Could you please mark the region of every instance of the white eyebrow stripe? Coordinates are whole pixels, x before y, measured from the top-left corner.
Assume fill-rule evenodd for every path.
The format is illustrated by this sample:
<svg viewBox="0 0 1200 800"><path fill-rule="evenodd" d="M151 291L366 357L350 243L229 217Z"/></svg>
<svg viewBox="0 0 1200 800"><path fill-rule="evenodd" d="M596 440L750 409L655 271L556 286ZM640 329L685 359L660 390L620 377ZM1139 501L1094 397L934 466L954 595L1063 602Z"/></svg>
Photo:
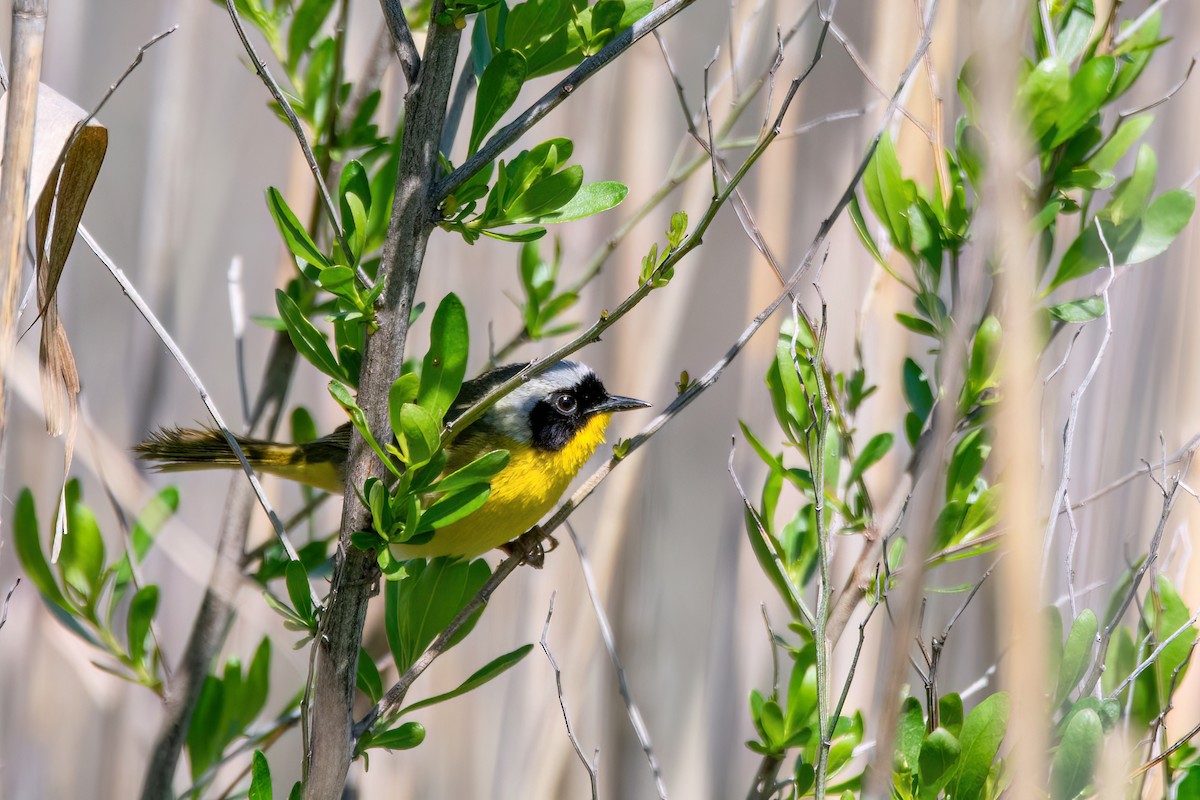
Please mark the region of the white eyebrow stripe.
<svg viewBox="0 0 1200 800"><path fill-rule="evenodd" d="M596 373L585 364L572 361L563 361L554 365L543 374L533 378L504 397L485 415L486 423L497 432L519 442L529 443L533 439L529 421L530 415L537 402L553 392L572 388Z"/></svg>

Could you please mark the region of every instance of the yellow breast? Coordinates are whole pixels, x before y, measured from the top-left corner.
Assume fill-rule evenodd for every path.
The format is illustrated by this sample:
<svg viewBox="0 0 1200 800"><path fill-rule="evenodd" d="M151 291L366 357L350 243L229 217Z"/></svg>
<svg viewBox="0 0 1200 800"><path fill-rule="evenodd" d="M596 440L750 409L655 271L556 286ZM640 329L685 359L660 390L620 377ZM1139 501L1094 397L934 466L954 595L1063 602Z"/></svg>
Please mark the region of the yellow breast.
<svg viewBox="0 0 1200 800"><path fill-rule="evenodd" d="M538 523L555 504L604 438L610 415L600 414L592 418L565 447L557 451L543 451L524 443L487 437L486 443L477 437L455 443L447 471L452 471L491 449L507 449L510 454L509 465L492 480L490 496L484 506L469 517L438 530L429 544L417 546L393 546L392 553L399 559L444 556L474 558L513 540Z"/></svg>

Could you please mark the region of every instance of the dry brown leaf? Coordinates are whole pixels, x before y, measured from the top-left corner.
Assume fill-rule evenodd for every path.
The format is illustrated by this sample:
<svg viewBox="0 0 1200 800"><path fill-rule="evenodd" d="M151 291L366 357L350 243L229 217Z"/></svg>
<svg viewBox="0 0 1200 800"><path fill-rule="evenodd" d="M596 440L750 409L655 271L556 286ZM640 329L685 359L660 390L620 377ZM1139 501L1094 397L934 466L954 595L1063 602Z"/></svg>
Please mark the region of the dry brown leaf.
<svg viewBox="0 0 1200 800"><path fill-rule="evenodd" d="M44 413L48 432L55 437L65 434L64 481L72 460L78 415L79 376L71 348L59 315L56 293L85 206L105 156L108 142L107 130L93 119L90 114L44 84L39 84L30 179L31 194L36 192L37 201L34 207L38 317L42 320L39 354ZM7 114L7 107L0 109L0 140L3 136ZM62 535L57 532L54 549L56 555Z"/></svg>

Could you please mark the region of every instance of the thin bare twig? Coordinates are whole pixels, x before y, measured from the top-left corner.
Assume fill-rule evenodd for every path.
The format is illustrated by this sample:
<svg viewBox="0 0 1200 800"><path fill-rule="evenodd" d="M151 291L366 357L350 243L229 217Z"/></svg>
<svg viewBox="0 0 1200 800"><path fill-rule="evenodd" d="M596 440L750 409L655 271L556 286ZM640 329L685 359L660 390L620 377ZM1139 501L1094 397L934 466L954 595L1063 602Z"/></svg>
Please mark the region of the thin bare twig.
<svg viewBox="0 0 1200 800"><path fill-rule="evenodd" d="M1197 63L1197 58L1193 56L1183 78L1178 82L1162 96L1142 106L1119 112L1117 122L1118 126L1126 119L1148 111L1168 101L1183 88L1189 79Z"/></svg>
<svg viewBox="0 0 1200 800"><path fill-rule="evenodd" d="M667 790L644 719L628 685L627 674L617 653L615 639L610 622L602 604L586 552L573 527L568 522L567 529L577 553L591 604L596 615L602 638L618 679L619 690L633 729L637 737L651 771L658 796L661 800L667 800Z"/></svg>
<svg viewBox="0 0 1200 800"><path fill-rule="evenodd" d="M1075 432L1082 400L1099 368L1112 334L1112 320L1110 304L1109 289L1115 277L1114 257L1102 230L1103 226L1097 223L1096 227L1108 257L1109 275L1100 291L1105 307L1105 330L1099 346L1087 372L1077 388L1071 392L1069 410L1063 433L1063 451L1060 478L1052 503L1044 534L1043 552L1039 585L1044 584L1049 562L1049 556L1060 511L1065 500L1069 486Z"/></svg>
<svg viewBox="0 0 1200 800"><path fill-rule="evenodd" d="M1113 42L1114 46L1118 46L1126 41L1144 25L1150 18L1164 7L1171 0L1156 0L1137 18L1114 37Z"/></svg>
<svg viewBox="0 0 1200 800"><path fill-rule="evenodd" d="M599 748L594 751L593 760L589 762L572 728L564 696L562 672L548 645L548 634L556 596L556 592L551 595L547 616L540 640L540 645L555 674L556 691L566 730L570 741L578 757L588 774L592 799L598 800L598 788L597 765L599 754Z"/></svg>
<svg viewBox="0 0 1200 800"><path fill-rule="evenodd" d="M334 237L346 255L353 252L343 230L338 213L334 205L323 175L298 118L287 98L248 38L233 0L226 0L227 10L237 34L255 70L284 114L298 141L315 183L322 206L332 227ZM359 282L369 289L373 288L373 282L359 266L355 271Z"/></svg>
<svg viewBox="0 0 1200 800"><path fill-rule="evenodd" d="M1129 586L1122 601L1110 619L1106 620L1101 634L1096 657L1091 670L1083 685L1083 696L1090 694L1099 680L1105 664L1107 652L1112 636L1122 618L1135 598L1141 582L1152 564L1156 561L1159 547L1169 517L1173 509L1180 490L1183 477L1189 472L1194 453L1188 453L1179 475L1172 479L1170 487L1164 486L1162 511L1146 555L1134 573Z"/></svg>
<svg viewBox="0 0 1200 800"><path fill-rule="evenodd" d="M172 355L196 390L200 398L237 458L257 496L290 560L298 561L299 557L284 528L266 496L256 475L240 446L235 435L231 432L196 372L181 350L123 272L100 246L84 226L80 225L79 234L109 271L124 292ZM315 604L319 605L319 597L313 592L312 596Z"/></svg>
<svg viewBox="0 0 1200 800"><path fill-rule="evenodd" d="M850 666L837 703L831 715L831 719L836 723L842 712L855 676L859 659L865 643L865 630L880 603L876 603L871 605L865 617L858 627L859 635Z"/></svg>
<svg viewBox="0 0 1200 800"><path fill-rule="evenodd" d="M1140 663L1136 667L1109 695L1108 700L1116 699L1143 671L1151 666L1161 655L1164 650L1177 638L1193 628L1200 616L1199 608L1186 622L1166 638Z"/></svg>
<svg viewBox="0 0 1200 800"><path fill-rule="evenodd" d="M733 465L736 448L732 443L727 463L727 469L745 509L750 515L764 542L766 543L776 567L782 574L787 575L782 553L778 550L776 539L768 533L757 510L751 502L738 477ZM793 614L810 627L815 625L815 619L813 612L809 610L802 594L790 580L785 583L788 591L788 603Z"/></svg>

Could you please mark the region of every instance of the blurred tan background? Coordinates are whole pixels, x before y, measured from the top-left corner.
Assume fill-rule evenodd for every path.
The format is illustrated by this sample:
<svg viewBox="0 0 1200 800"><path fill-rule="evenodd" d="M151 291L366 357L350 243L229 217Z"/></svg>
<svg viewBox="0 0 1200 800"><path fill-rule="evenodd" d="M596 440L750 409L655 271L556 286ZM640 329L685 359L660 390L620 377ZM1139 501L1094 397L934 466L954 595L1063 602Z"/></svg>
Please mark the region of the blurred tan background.
<svg viewBox="0 0 1200 800"><path fill-rule="evenodd" d="M295 140L267 109L265 89L249 70L223 7L202 0L51 0L43 81L90 108L149 36L178 23L179 30L155 48L102 112L111 144L84 221L175 335L232 425L240 419L226 275L232 257L241 256L248 313L274 314L271 290L287 266L263 199L266 186L279 186L295 207L307 207L312 187ZM758 759L742 745L751 736L747 692L770 685L770 657L759 604L782 626L784 614L745 545L741 507L725 466L739 418L773 441L778 437L762 381L779 322L772 320L716 386L617 471L572 519L592 559L623 658L672 797L744 797ZM17 590L0 641L0 798L134 797L161 714L156 697L93 668L94 653L54 621L27 581ZM1200 228L1194 221L1168 253L1120 278L1113 293L1114 338L1080 417L1071 495L1080 498L1160 454L1159 434L1171 453L1200 429L1200 373L1193 364ZM587 776L567 741L549 664L537 648L518 668L473 694L420 713L429 737L415 752L373 754L368 774L356 763L350 775L362 797L587 797ZM86 413L74 468L114 550L120 536L95 475L99 469L135 508L166 481L131 467L126 450L155 426L206 419L192 387L86 246L77 244L59 297L82 377ZM586 753L598 747L602 797L654 797L652 778L625 714L572 548L565 538L543 571L522 570L502 587L477 630L416 684L421 696L449 689L494 656L539 638L552 592L558 593L549 641L563 672L570 719ZM779 288L729 207L668 289L654 294L584 356L615 390L666 406L682 369L700 376ZM570 135L589 179L620 179L631 187L623 207L559 229L568 282L603 239L660 185L687 130L657 44L647 38L553 113L527 141ZM765 237L790 272L848 181L887 103L832 38L784 127L871 104L869 113L776 142L744 187ZM869 379L880 386L859 418L863 438L886 429L898 418L900 360L925 355L891 316L910 302L885 279L867 296L874 268L844 218L833 229L823 281L832 321L829 356L836 368L851 368L860 309ZM178 659L207 579L227 477L218 473L181 475L182 506L143 569L165 592L158 619L168 660ZM803 7L794 2L700 0L663 30L693 109L700 107L703 68L720 45L716 71L727 70L731 44L743 86L770 60L776 24L789 28ZM475 365L485 364L489 325L501 342L517 329L516 246L484 240L474 247L435 231L418 295L429 302L457 290L471 313ZM35 337L26 337L15 366L3 490L0 589L19 575L8 525L17 491L32 486L44 527L54 500L63 451L41 428ZM1106 585L1147 538L1160 509L1156 488L1144 477L1083 511L1079 587L1099 586L1082 601L1103 608ZM857 0L839 5L835 18L879 85L890 93L919 36L912 0ZM627 239L583 297L571 319L587 320L634 289L642 255L676 209L700 214L712 190L703 168ZM225 652L247 657L264 634L276 640L269 711L277 710L303 683L308 661L248 580ZM1159 152L1159 190L1196 180L1200 82L1192 82L1160 109L1147 139ZM941 691L964 689L996 660L987 587L959 624L943 661ZM1155 59L1128 106L1153 100L1179 81L1200 45L1200 6L1167 4L1163 29L1176 37ZM969 52L972 4L944 0L937 19L931 58L950 136L957 113L954 78ZM1169 529L1160 568L1183 581L1190 607L1200 603L1196 501L1185 497ZM1048 465L1054 465L1066 399L1085 371L1102 333L1098 323L1084 333L1066 370L1048 388L1044 426ZM377 2L356 0L351 10L351 78L359 72L381 23ZM330 428L341 420L316 371L302 366L290 394ZM895 125L907 171L929 181L929 146L919 129L900 121ZM269 752L278 792L298 776L298 735L290 734ZM781 88L809 62L817 27L810 22L790 44L780 75ZM251 324L246 337L247 371L254 392L270 334ZM870 709L874 654L869 643L848 708ZM929 77L916 74L905 106L931 124ZM929 586L952 586L975 576L991 559L930 574ZM940 628L961 597L933 594L925 635ZM734 462L752 497L762 474L744 445ZM905 453L901 448L871 474L883 498ZM394 68L385 83L384 113L393 119L402 85ZM609 439L630 435L651 418L645 413L619 417ZM296 490L273 481L267 487L278 508L295 508ZM836 543L843 566L859 553L856 538ZM755 135L763 112L756 108L737 129ZM0 41L8 42L9 4L0 4ZM834 677L840 683L850 651L843 645ZM719 119L730 99L727 89L712 102ZM419 323L410 350L423 349L425 325ZM1196 670L1184 690L1196 705ZM521 357L549 351L534 344Z"/></svg>

